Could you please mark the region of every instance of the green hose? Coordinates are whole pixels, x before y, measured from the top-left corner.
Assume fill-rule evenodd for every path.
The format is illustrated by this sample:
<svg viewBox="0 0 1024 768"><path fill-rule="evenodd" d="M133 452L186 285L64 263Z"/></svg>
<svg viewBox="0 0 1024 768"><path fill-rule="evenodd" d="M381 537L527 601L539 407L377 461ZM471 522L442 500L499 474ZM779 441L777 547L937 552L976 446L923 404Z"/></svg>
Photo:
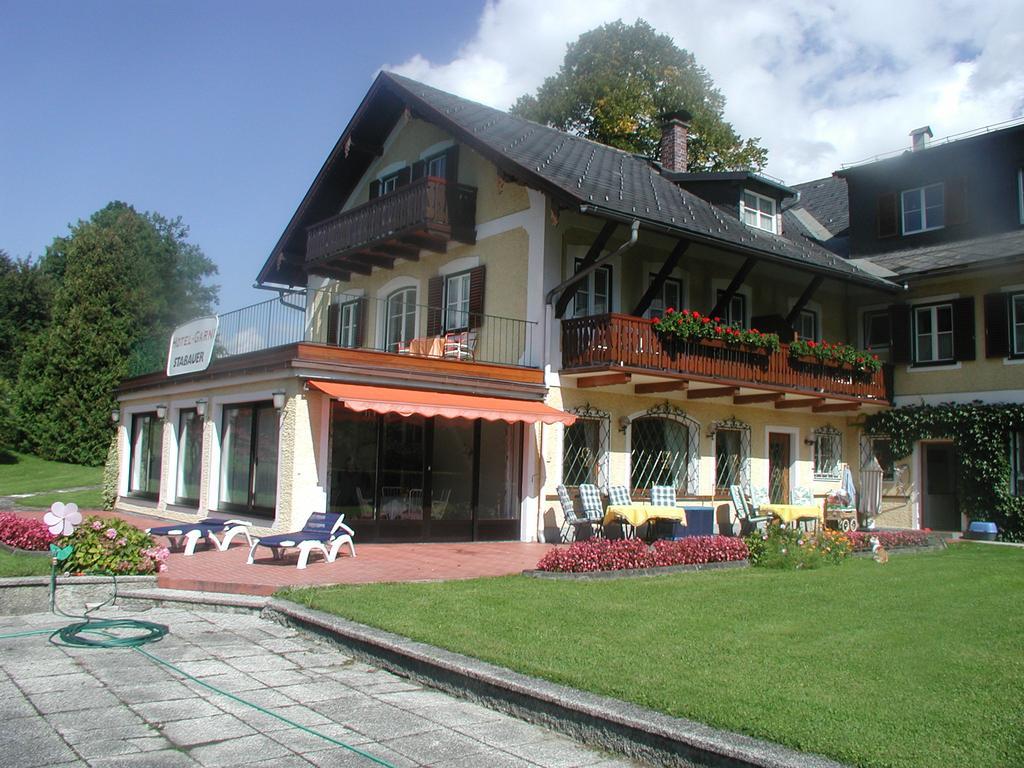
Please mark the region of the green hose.
<svg viewBox="0 0 1024 768"><path fill-rule="evenodd" d="M50 608L52 613L83 620L57 629L33 630L0 635L0 640L42 635L49 635L51 643L79 648L127 648L135 650L157 663L209 690L275 718L293 727L357 754L378 765L388 768L397 768L393 764L348 744L235 695L195 677L171 663L148 652L142 646L152 642L158 642L170 632L166 625L135 619L93 619L89 614L114 602L117 596L116 575L109 573L113 580L113 591L110 599L85 611L84 615L78 616L66 613L56 606L56 581L57 561L55 557L52 561L50 584ZM111 630L131 630L132 634L114 634Z"/></svg>

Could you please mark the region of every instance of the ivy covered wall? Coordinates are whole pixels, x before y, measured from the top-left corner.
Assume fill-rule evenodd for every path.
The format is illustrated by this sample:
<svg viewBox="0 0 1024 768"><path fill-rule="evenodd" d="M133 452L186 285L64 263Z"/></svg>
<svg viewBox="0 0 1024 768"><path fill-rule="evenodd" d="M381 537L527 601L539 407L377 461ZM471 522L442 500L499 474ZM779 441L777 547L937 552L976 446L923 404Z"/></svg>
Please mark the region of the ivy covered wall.
<svg viewBox="0 0 1024 768"><path fill-rule="evenodd" d="M950 439L955 442L958 458L957 495L961 511L974 520L995 521L999 527L1002 540L1024 541L1024 497L1011 495L1010 434L1024 432L1024 404L979 404L950 404L906 406L875 414L867 418L865 428L871 434L890 434L894 459L905 458L911 454L917 440Z"/></svg>

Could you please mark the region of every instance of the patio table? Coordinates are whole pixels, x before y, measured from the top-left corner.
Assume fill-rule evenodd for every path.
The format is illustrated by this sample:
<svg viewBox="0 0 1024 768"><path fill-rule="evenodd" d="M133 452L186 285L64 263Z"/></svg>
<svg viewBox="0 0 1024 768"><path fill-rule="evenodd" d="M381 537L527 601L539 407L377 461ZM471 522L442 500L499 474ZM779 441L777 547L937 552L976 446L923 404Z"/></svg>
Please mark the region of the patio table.
<svg viewBox="0 0 1024 768"><path fill-rule="evenodd" d="M647 504L633 504L629 505L611 505L607 507L603 523L607 525L619 521L624 521L636 528L653 519L670 519L680 521L684 526L686 522L686 511L682 508L662 506L655 506Z"/></svg>
<svg viewBox="0 0 1024 768"><path fill-rule="evenodd" d="M823 511L820 505L763 504L758 509L760 513L768 513L776 516L784 523L793 523L805 518L813 518L819 521L823 520Z"/></svg>
<svg viewBox="0 0 1024 768"><path fill-rule="evenodd" d="M412 355L432 357L443 357L444 353L444 338L439 336L432 337L417 337L412 339L409 343L409 350Z"/></svg>

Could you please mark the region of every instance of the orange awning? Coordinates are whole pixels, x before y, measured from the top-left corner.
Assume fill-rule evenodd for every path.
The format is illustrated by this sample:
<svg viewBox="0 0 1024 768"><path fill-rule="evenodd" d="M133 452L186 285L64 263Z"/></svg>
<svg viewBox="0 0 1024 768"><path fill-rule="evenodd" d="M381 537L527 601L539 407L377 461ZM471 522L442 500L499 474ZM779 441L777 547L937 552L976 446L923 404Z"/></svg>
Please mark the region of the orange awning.
<svg viewBox="0 0 1024 768"><path fill-rule="evenodd" d="M576 416L537 402L502 398L352 384L317 380L308 380L309 386L343 402L346 407L355 411L372 411L378 413L395 413L406 416L416 414L428 417L458 418L530 423L542 422L548 424L561 423L569 426L576 420Z"/></svg>

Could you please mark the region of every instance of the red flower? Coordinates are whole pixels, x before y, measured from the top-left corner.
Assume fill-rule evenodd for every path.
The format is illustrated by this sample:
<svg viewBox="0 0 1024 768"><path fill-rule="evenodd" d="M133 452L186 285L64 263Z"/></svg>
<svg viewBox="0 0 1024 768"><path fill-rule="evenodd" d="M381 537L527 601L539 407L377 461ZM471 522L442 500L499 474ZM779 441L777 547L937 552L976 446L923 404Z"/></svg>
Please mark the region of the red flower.
<svg viewBox="0 0 1024 768"><path fill-rule="evenodd" d="M684 316L689 316L690 314L689 310L685 309L683 309L681 313Z"/></svg>
<svg viewBox="0 0 1024 768"><path fill-rule="evenodd" d="M655 316L651 318L652 325L654 323L658 323L660 320L660 318L656 316Z"/></svg>
<svg viewBox="0 0 1024 768"><path fill-rule="evenodd" d="M671 314L675 312L675 309L671 307L670 307L665 310L666 315L667 314Z"/></svg>
<svg viewBox="0 0 1024 768"><path fill-rule="evenodd" d="M761 333L758 329L754 328L755 329L751 329L751 333L754 334L759 334Z"/></svg>
<svg viewBox="0 0 1024 768"><path fill-rule="evenodd" d="M716 323L720 323L721 322L721 318L719 317L715 317L714 320Z"/></svg>
<svg viewBox="0 0 1024 768"><path fill-rule="evenodd" d="M817 346L815 342L813 341L808 341L808 347L813 348L814 348Z"/></svg>
<svg viewBox="0 0 1024 768"><path fill-rule="evenodd" d="M692 313L693 317L698 318L702 317L698 310L693 310Z"/></svg>
<svg viewBox="0 0 1024 768"><path fill-rule="evenodd" d="M708 317L704 317L703 319L703 323L705 324L709 324L711 321L712 320Z"/></svg>

